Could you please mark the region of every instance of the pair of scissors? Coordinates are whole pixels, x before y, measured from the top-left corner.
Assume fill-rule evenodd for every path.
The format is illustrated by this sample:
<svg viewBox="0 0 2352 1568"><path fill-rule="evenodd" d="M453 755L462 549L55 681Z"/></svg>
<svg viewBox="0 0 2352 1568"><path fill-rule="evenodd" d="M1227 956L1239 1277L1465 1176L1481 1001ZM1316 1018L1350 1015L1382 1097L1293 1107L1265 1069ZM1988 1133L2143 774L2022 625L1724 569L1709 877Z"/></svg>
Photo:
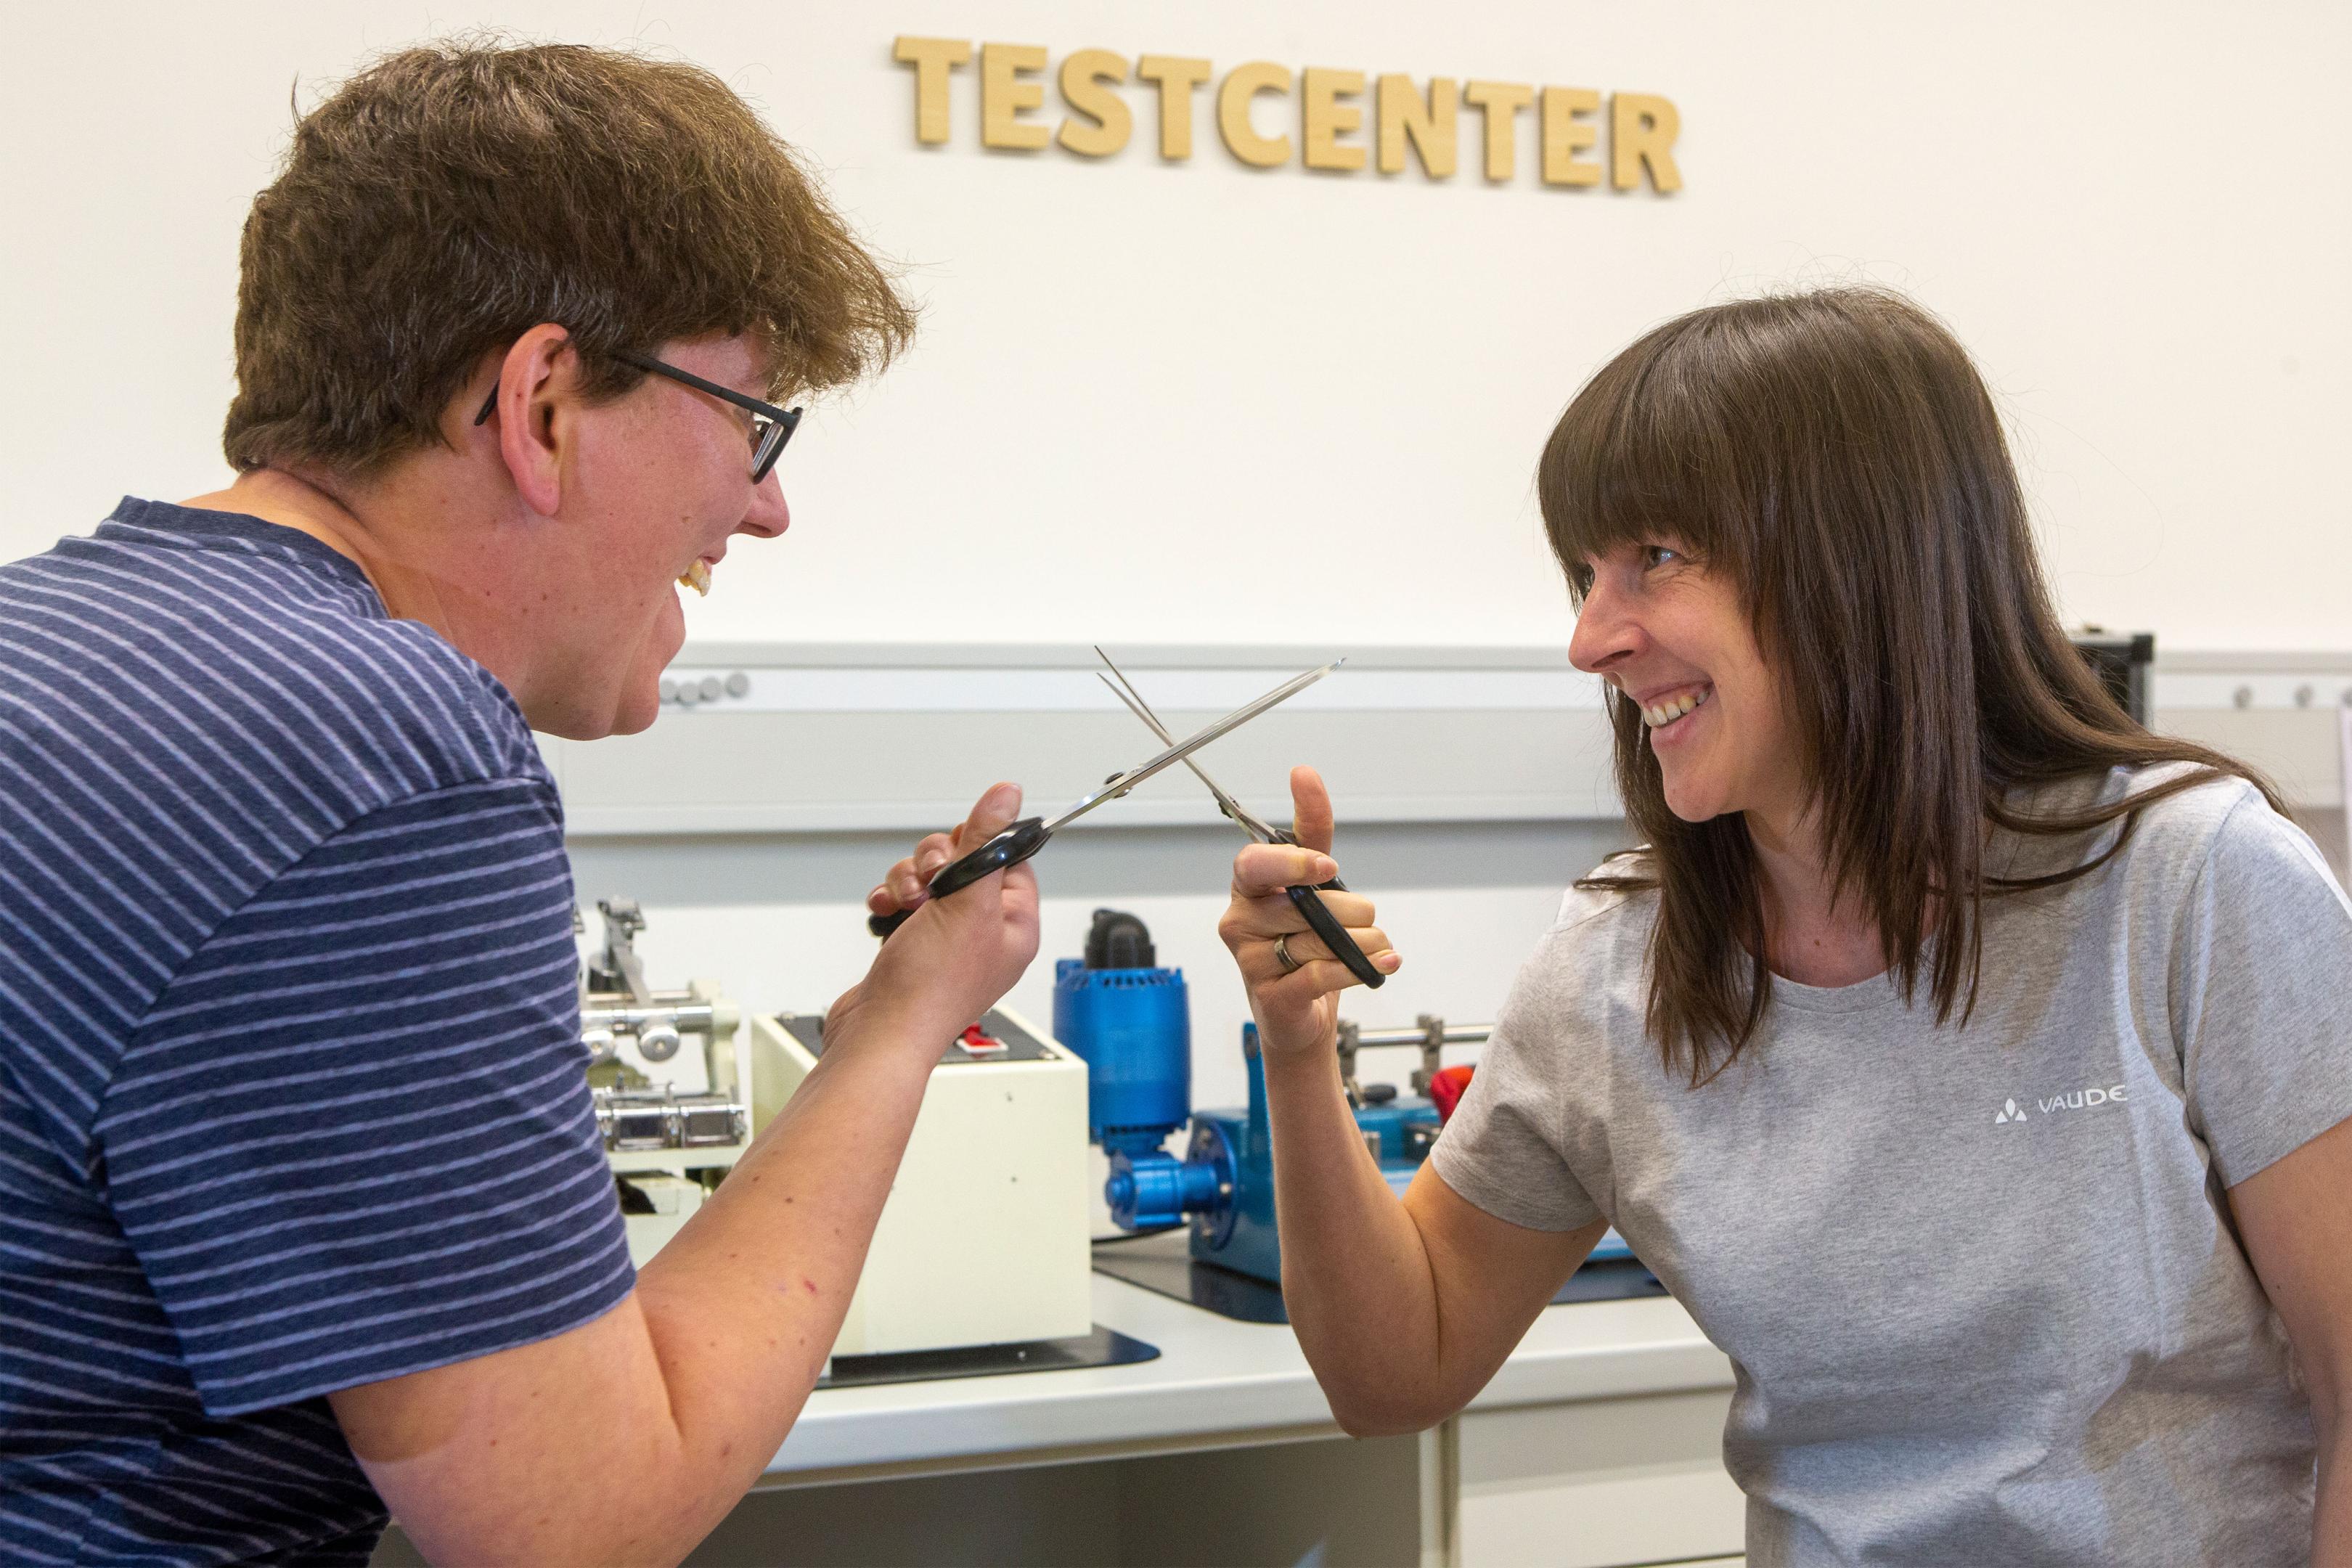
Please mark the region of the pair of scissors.
<svg viewBox="0 0 2352 1568"><path fill-rule="evenodd" d="M1285 890L1313 931L1348 970L1369 988L1379 988L1386 979L1319 898L1318 890L1347 891L1343 883L1337 878L1317 886L1293 885ZM1297 847L1299 842L1291 831L1274 827L1255 816L1226 793L1188 755L1184 763L1211 793L1223 812L1256 842ZM1098 677L1145 724L1164 741L1171 739L1166 728L1118 667L1097 645L1094 650L1117 679Z"/></svg>
<svg viewBox="0 0 2352 1568"><path fill-rule="evenodd" d="M1139 784L1272 708L1339 668L1344 659L1305 672L1179 742L1160 732L1168 749L1136 767L1117 773L1050 824L1038 816L1020 819L967 854L939 870L927 884L932 899L947 897L991 874L1023 862L1037 853L1056 831L1104 803L1121 797ZM869 915L868 929L876 935L886 939L912 915L911 910L887 915Z"/></svg>

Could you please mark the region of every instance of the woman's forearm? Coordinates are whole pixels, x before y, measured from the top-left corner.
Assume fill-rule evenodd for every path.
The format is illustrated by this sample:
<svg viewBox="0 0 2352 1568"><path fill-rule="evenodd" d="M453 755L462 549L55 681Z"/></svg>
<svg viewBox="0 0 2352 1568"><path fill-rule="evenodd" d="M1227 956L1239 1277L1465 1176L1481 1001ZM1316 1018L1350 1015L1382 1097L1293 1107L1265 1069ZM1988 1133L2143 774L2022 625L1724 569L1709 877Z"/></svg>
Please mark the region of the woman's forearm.
<svg viewBox="0 0 2352 1568"><path fill-rule="evenodd" d="M2352 1568L2352 1452L2347 1452L2338 1422L2324 1419L2321 1423L2312 1558L2313 1568Z"/></svg>
<svg viewBox="0 0 2352 1568"><path fill-rule="evenodd" d="M837 1335L925 1091L940 1027L880 1020L860 1038L827 1038L825 1052L791 1100L696 1215L640 1273L638 1289L677 1422L712 1490L730 1503L754 1480L794 1420ZM732 1468L713 1456L733 1455Z"/></svg>
<svg viewBox="0 0 2352 1568"><path fill-rule="evenodd" d="M1419 1429L1447 1414L1434 1404L1438 1339L1436 1298L1428 1259L1417 1228L1383 1178L1348 1107L1335 1052L1311 1052L1265 1061L1286 1303L1297 1337L1341 1426L1358 1436Z"/></svg>
<svg viewBox="0 0 2352 1568"><path fill-rule="evenodd" d="M834 1042L781 1118L763 1131L721 1187L639 1276L637 1289L604 1317L549 1339L333 1394L335 1413L371 1481L431 1562L593 1564L677 1561L705 1535L764 1468L792 1426L837 1331L908 1131L916 1117L940 1030L928 1026L901 1050Z"/></svg>

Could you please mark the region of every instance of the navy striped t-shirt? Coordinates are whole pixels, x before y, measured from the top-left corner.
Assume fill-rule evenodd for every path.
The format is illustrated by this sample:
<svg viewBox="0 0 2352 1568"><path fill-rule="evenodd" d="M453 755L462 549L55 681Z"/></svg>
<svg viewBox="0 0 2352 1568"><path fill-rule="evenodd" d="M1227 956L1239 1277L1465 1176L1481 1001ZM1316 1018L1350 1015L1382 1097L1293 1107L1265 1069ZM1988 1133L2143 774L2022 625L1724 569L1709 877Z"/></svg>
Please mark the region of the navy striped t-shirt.
<svg viewBox="0 0 2352 1568"><path fill-rule="evenodd" d="M518 707L498 680L422 625L393 618L355 565L309 536L248 517L127 500L96 533L0 569L0 1557L13 1563L363 1563L386 1518L322 1395L550 1337L609 1310L634 1284L613 1185L594 1130L577 1025L571 885L557 795Z"/></svg>

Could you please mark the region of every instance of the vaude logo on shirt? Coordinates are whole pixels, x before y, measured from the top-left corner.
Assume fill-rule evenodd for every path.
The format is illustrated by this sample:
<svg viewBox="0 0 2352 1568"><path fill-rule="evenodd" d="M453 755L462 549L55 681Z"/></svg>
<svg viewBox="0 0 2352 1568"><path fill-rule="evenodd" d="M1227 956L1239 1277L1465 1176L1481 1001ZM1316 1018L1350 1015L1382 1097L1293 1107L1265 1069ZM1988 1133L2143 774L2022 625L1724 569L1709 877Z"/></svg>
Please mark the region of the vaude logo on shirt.
<svg viewBox="0 0 2352 1568"><path fill-rule="evenodd" d="M2126 1103L2126 1086L2118 1085L2081 1089L2033 1101L2035 1110L2045 1116L2063 1110L2077 1110L2111 1103ZM2027 1111L2012 1098L2006 1100L1995 1119L1995 1125L2020 1122L2027 1119Z"/></svg>

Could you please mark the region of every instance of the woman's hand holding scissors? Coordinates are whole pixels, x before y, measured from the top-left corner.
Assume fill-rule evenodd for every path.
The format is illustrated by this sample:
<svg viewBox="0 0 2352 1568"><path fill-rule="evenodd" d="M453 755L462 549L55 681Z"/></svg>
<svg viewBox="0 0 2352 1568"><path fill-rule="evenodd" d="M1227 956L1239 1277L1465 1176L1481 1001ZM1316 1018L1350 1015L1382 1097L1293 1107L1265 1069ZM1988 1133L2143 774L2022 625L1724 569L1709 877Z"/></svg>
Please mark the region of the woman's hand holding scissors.
<svg viewBox="0 0 2352 1568"><path fill-rule="evenodd" d="M1235 858L1231 902L1218 927L1244 977L1264 1050L1275 1054L1331 1049L1336 1037L1339 992L1361 982L1311 930L1286 889L1295 885L1318 886L1338 876L1329 855L1335 824L1328 791L1316 770L1301 766L1291 772L1296 845L1260 843L1244 847ZM1325 891L1318 895L1381 974L1394 973L1402 962L1376 924L1372 900L1352 892Z"/></svg>
<svg viewBox="0 0 2352 1568"><path fill-rule="evenodd" d="M861 1031L871 1019L887 1019L891 1031L923 1042L933 1054L1008 991L1033 961L1039 943L1037 885L1033 868L1023 862L976 881L954 899L932 900L926 887L930 875L957 857L959 845L983 844L1019 817L1023 795L1017 785L999 783L980 799L969 818L951 832L928 836L867 897L868 911L884 916L912 910L912 916L879 951L866 978L839 999L827 1016L827 1037L854 1018Z"/></svg>

